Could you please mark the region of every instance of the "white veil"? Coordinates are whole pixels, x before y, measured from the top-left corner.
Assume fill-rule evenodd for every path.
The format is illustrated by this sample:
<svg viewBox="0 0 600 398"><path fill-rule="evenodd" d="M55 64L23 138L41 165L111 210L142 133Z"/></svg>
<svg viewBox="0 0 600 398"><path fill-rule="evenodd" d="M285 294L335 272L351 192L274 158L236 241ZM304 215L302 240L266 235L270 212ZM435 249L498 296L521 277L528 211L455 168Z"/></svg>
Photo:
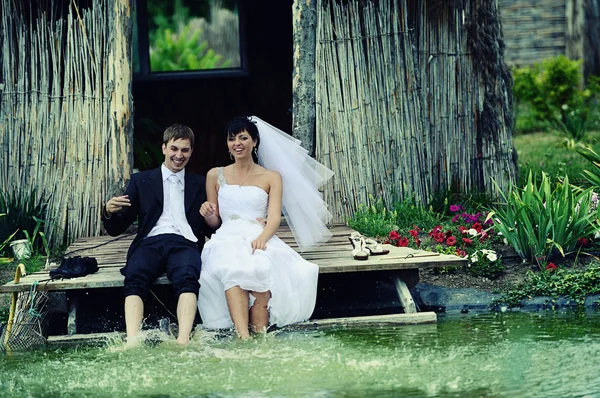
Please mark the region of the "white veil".
<svg viewBox="0 0 600 398"><path fill-rule="evenodd" d="M326 224L331 221L332 216L318 189L330 179L335 173L308 155L308 151L300 146L300 141L255 116L251 116L251 120L256 124L260 137L260 142L258 150L258 158L259 164L266 168L280 173L283 185L282 210L301 252L326 241L332 236Z"/></svg>

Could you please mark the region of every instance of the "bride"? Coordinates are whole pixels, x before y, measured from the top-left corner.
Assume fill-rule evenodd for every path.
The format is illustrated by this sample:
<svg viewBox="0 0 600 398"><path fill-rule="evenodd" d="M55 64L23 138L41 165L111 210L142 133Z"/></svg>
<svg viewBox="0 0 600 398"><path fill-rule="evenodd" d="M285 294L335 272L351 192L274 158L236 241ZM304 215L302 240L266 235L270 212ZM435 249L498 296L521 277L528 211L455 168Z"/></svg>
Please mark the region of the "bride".
<svg viewBox="0 0 600 398"><path fill-rule="evenodd" d="M233 165L210 169L206 181L207 201L200 207L200 212L209 226L217 230L203 248L198 306L204 328L213 329L229 328L233 325L240 338L249 338L249 324L254 332L264 332L269 325L281 326L309 319L314 309L317 290L318 266L305 260L275 235L283 213L301 251L328 240L331 235L325 224L330 220L331 216L317 189L333 176L333 172L310 157L296 139L256 117L233 118L226 127L227 140L230 156L234 161ZM266 216L266 225L262 221Z"/></svg>

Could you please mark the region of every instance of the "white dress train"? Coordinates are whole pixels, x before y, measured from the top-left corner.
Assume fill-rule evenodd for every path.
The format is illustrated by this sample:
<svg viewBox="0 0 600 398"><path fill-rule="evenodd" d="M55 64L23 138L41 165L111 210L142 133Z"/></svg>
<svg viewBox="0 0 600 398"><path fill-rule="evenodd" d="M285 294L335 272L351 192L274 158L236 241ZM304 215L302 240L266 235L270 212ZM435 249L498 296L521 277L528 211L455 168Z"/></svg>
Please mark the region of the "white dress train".
<svg viewBox="0 0 600 398"><path fill-rule="evenodd" d="M266 244L266 250L257 250L252 254L251 242L262 232L263 226L255 219L266 217L269 196L261 187L230 185L226 183L223 173L223 168L219 168L219 184L218 201L222 225L205 245L202 254L202 264L198 305L203 327L209 329L231 328L233 325L226 302L225 291L234 286L238 286L245 290L261 292L270 291L272 296L268 303L270 324L280 327L309 319L315 307L317 290L318 266L305 260L295 251L275 235ZM251 295L251 306L254 299Z"/></svg>

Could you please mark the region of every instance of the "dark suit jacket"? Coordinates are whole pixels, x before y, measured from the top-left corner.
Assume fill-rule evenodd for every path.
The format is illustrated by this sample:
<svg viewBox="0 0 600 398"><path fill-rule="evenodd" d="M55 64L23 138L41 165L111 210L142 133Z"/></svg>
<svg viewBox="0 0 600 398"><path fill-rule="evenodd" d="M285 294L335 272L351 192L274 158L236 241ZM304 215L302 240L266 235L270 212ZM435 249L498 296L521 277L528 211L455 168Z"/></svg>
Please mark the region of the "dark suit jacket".
<svg viewBox="0 0 600 398"><path fill-rule="evenodd" d="M132 175L128 186L124 194L129 196L131 207L124 207L121 211L114 214L108 220L102 213L102 221L107 232L112 236L117 236L127 229L135 220L139 220L138 232L128 251L127 260L141 241L152 229L162 214L164 199L161 167L152 170L136 173ZM205 177L185 171L185 191L184 198L186 217L195 235L198 239L197 245L201 252L205 241L205 236L209 236L212 232L199 213L200 206L206 201Z"/></svg>

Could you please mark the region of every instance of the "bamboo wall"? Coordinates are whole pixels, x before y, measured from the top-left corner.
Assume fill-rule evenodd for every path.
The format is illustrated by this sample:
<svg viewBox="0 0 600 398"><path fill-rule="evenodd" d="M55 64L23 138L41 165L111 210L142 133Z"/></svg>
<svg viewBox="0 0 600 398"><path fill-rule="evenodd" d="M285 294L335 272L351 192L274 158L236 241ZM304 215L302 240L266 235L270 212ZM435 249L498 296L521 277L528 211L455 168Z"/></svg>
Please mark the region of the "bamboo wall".
<svg viewBox="0 0 600 398"><path fill-rule="evenodd" d="M112 0L92 1L88 8L77 8L78 2L49 2L48 8L28 9L19 0L0 0L2 9L0 43L2 57L0 69L2 84L0 88L0 188L5 191L38 189L47 205L49 220L61 229L47 228L48 239L55 246L82 236L92 236L101 233L100 213L103 203L111 196L123 190L124 181L131 175L132 156L131 145L132 140L130 84L131 80L129 38L131 33L129 0Z"/></svg>
<svg viewBox="0 0 600 398"><path fill-rule="evenodd" d="M413 198L425 204L433 194L451 189L460 192L495 192L492 178L505 190L517 174L512 142L512 118L509 93L510 75L504 63L500 43L501 31L495 1L479 0L454 2L383 0L371 2L320 0L317 5L316 72L316 158L337 172L334 178L325 188L324 195L338 221L344 221L362 203L366 203L370 195L381 197L389 204L401 198Z"/></svg>
<svg viewBox="0 0 600 398"><path fill-rule="evenodd" d="M566 0L498 0L501 17L506 48L506 62L510 65L516 65L521 66L530 65L544 59L566 54L565 34L566 30Z"/></svg>

